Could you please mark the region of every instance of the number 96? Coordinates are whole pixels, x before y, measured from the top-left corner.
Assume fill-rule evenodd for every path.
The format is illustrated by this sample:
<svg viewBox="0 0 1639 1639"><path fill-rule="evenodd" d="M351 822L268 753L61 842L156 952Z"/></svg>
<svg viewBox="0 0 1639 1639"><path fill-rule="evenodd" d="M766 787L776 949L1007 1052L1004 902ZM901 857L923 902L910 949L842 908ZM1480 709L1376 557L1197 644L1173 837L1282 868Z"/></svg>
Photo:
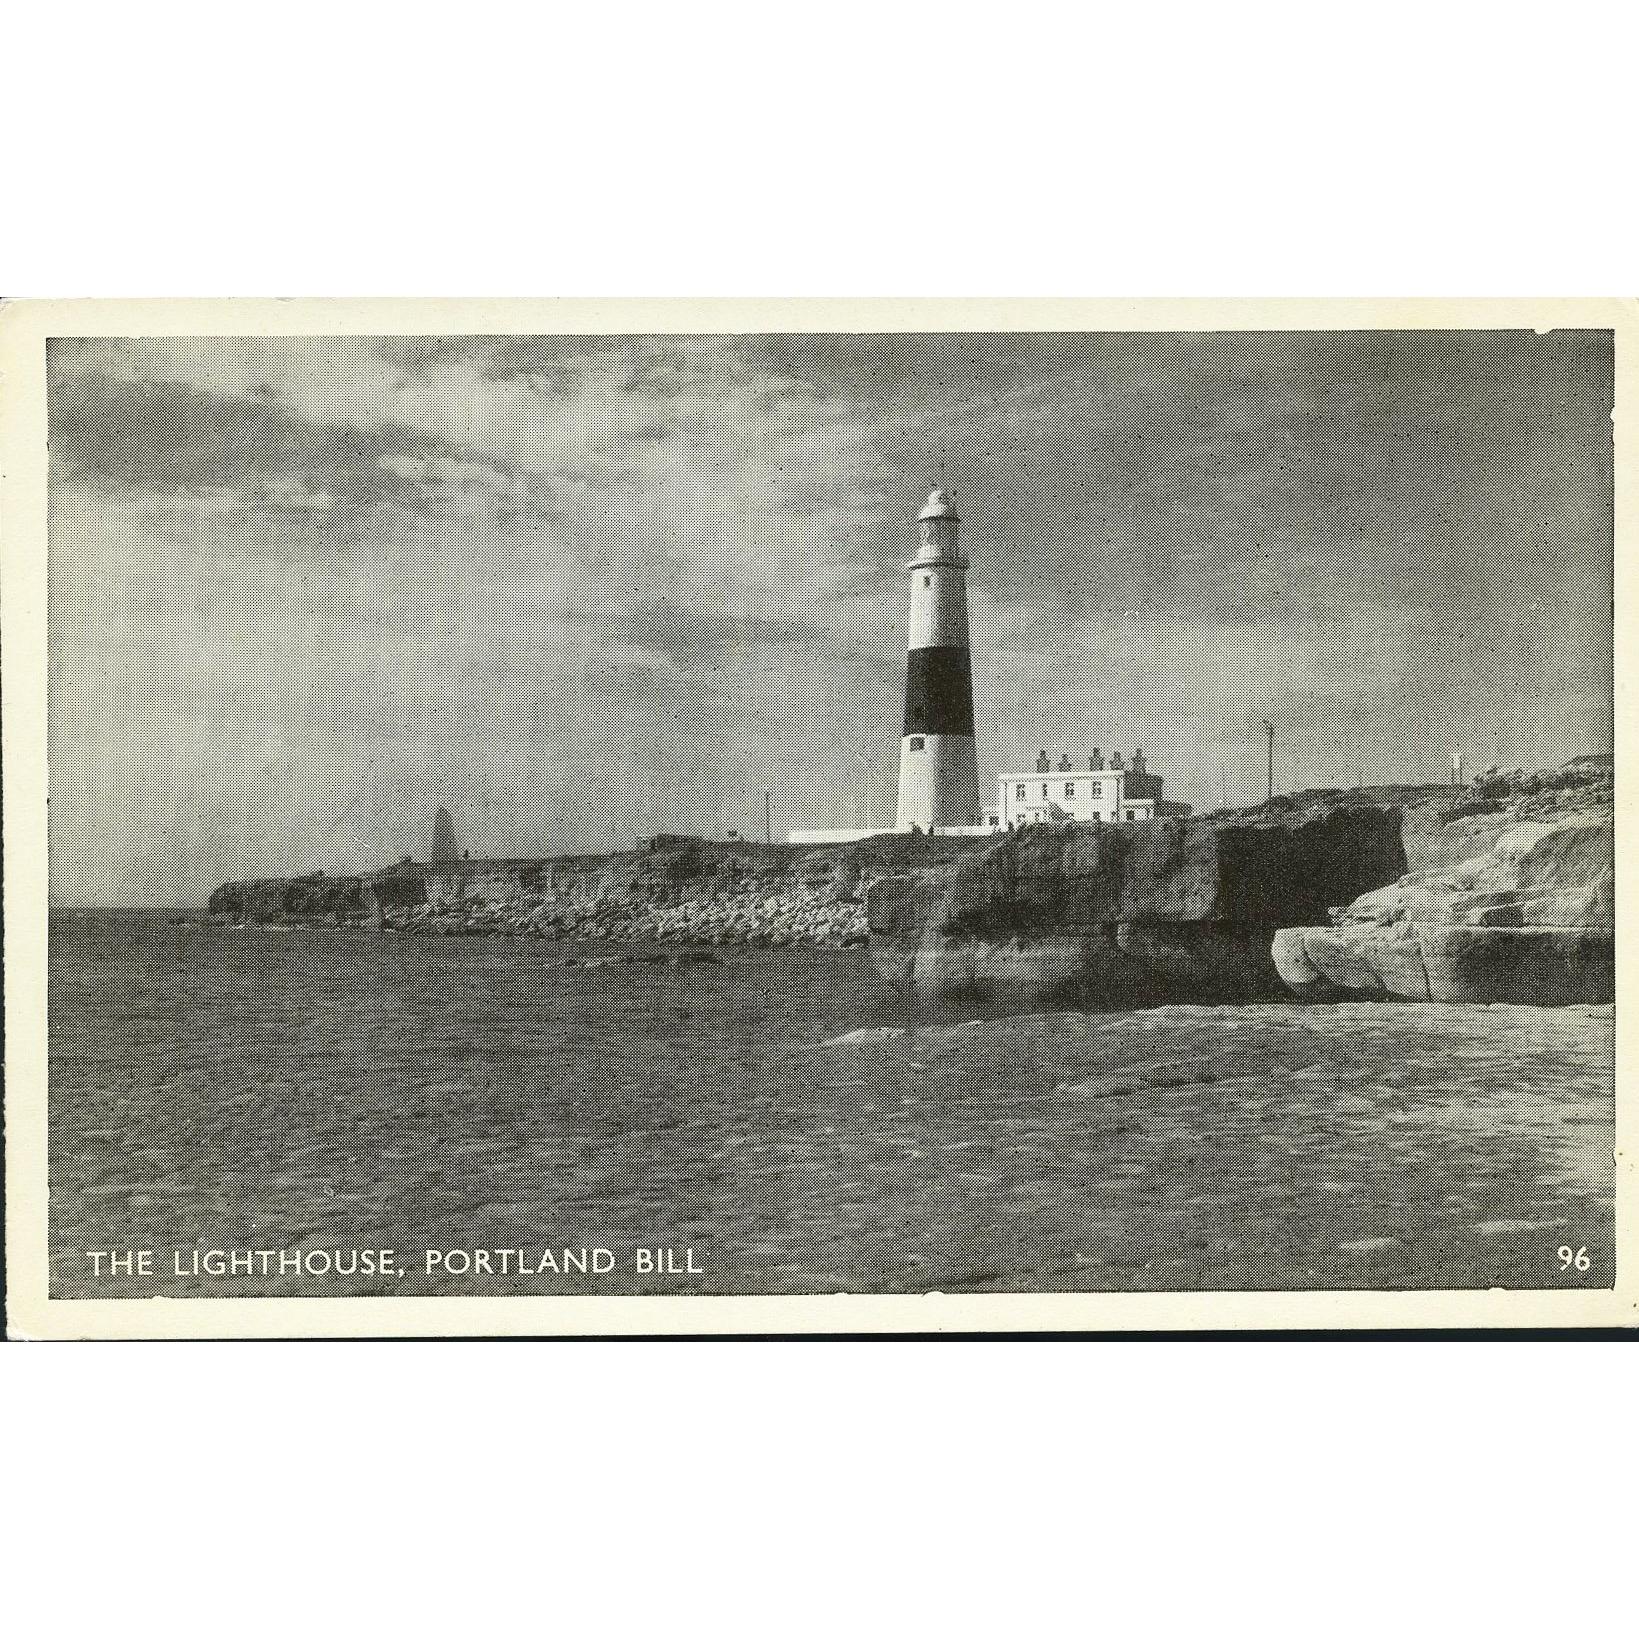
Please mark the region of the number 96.
<svg viewBox="0 0 1639 1639"><path fill-rule="evenodd" d="M1574 1249L1563 1244L1556 1250L1561 1271L1575 1270L1581 1272L1587 1271L1590 1267L1590 1259L1586 1246Z"/></svg>

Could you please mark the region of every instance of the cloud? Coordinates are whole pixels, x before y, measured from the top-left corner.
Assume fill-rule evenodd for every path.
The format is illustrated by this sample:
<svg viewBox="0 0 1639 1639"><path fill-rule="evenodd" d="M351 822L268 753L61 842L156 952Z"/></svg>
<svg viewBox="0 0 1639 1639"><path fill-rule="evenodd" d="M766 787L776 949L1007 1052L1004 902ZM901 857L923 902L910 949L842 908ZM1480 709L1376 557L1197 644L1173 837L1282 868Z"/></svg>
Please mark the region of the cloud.
<svg viewBox="0 0 1639 1639"><path fill-rule="evenodd" d="M56 380L49 398L53 478L62 483L110 493L235 500L257 506L328 506L356 512L380 506L424 513L466 482L506 494L517 488L517 475L461 444L392 422L369 427L307 419L286 409L269 391L239 398L168 382L118 380L96 373L65 373Z"/></svg>
<svg viewBox="0 0 1639 1639"><path fill-rule="evenodd" d="M1612 350L1608 333L1525 333L56 339L50 344L53 889L93 897L118 880L164 898L232 873L354 865L424 847L424 808L452 802L475 851L522 849L627 830L757 825L764 788L788 824L890 809L903 672L905 573L919 503L941 474L956 489L968 555L982 759L993 768L1050 743L1076 752L1140 742L1186 801L1234 797L1243 718L1275 717L1294 784L1361 758L1387 778L1460 742L1479 760L1549 761L1609 742Z"/></svg>
<svg viewBox="0 0 1639 1639"><path fill-rule="evenodd" d="M613 624L612 635L627 646L643 654L661 657L675 670L693 672L717 669L726 660L753 646L807 642L816 634L804 620L722 611L696 612L664 599L619 614Z"/></svg>

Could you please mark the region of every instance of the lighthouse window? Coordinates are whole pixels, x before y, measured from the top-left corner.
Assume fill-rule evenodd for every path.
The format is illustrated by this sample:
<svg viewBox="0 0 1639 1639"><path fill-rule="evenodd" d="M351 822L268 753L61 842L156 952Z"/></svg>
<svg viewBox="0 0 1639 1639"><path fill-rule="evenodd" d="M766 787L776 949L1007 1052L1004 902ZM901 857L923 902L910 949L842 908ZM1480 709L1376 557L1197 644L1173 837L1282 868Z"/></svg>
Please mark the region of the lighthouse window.
<svg viewBox="0 0 1639 1639"><path fill-rule="evenodd" d="M933 583L933 577L930 575L924 575L923 587L931 587Z"/></svg>
<svg viewBox="0 0 1639 1639"><path fill-rule="evenodd" d="M924 751L924 738L920 736L911 737L910 746L910 750L916 752Z"/></svg>

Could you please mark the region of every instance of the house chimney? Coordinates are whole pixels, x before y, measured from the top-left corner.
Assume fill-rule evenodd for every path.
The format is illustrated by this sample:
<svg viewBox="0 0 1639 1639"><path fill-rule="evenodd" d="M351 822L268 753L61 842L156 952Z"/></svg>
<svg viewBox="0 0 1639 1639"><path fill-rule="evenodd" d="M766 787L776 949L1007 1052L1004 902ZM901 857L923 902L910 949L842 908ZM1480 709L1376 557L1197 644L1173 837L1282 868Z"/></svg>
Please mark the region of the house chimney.
<svg viewBox="0 0 1639 1639"><path fill-rule="evenodd" d="M1071 770L1072 766L1071 760L1067 754L1062 754L1058 766L1058 771L1063 772Z"/></svg>
<svg viewBox="0 0 1639 1639"><path fill-rule="evenodd" d="M1112 770L1121 771L1124 766L1123 754L1118 751L1112 753L1110 761L1110 766Z"/></svg>
<svg viewBox="0 0 1639 1639"><path fill-rule="evenodd" d="M1102 770L1105 766L1101 748L1095 746L1090 761L1090 768L1094 771Z"/></svg>
<svg viewBox="0 0 1639 1639"><path fill-rule="evenodd" d="M1048 752L1044 749L1039 751L1036 766L1037 773L1050 771L1051 764Z"/></svg>
<svg viewBox="0 0 1639 1639"><path fill-rule="evenodd" d="M1132 771L1136 773L1143 773L1145 769L1144 753L1141 747L1134 749L1131 762Z"/></svg>

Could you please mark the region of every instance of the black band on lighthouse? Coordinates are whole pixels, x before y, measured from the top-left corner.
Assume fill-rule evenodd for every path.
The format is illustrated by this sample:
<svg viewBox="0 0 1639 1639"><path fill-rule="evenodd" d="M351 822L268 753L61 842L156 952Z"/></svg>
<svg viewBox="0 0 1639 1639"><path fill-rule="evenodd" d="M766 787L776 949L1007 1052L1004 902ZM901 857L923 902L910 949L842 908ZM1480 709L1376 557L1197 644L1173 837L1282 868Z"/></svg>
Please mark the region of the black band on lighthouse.
<svg viewBox="0 0 1639 1639"><path fill-rule="evenodd" d="M974 723L969 649L951 646L914 649L908 652L904 735L935 735L974 736Z"/></svg>

